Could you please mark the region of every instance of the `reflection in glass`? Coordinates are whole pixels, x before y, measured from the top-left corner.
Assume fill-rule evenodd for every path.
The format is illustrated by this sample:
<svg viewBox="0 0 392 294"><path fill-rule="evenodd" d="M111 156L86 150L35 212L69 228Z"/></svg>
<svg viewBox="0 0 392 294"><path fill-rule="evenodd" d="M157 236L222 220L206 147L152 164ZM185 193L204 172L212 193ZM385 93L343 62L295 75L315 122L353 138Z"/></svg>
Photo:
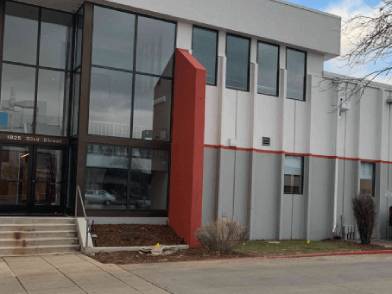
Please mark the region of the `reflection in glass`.
<svg viewBox="0 0 392 294"><path fill-rule="evenodd" d="M144 210L167 210L168 173L169 157L166 151L147 149L132 149L131 174L129 208L131 209Z"/></svg>
<svg viewBox="0 0 392 294"><path fill-rule="evenodd" d="M64 113L64 89L65 73L57 71L45 70L40 69L39 74L37 100L37 106L36 110L37 114L36 133L48 135L65 135L64 128L65 130L65 125L64 121L67 117Z"/></svg>
<svg viewBox="0 0 392 294"><path fill-rule="evenodd" d="M82 48L83 32L84 13L83 6L82 9L81 7L76 15L76 28L74 38L74 70L80 67L81 65Z"/></svg>
<svg viewBox="0 0 392 294"><path fill-rule="evenodd" d="M87 209L126 209L126 201L128 177L128 151L126 147L103 145L89 145L88 149L86 171L85 201Z"/></svg>
<svg viewBox="0 0 392 294"><path fill-rule="evenodd" d="M90 113L89 116L89 134L123 137L130 137L130 123L132 103L132 74L124 72L110 70L93 67L91 75Z"/></svg>
<svg viewBox="0 0 392 294"><path fill-rule="evenodd" d="M35 76L35 69L28 67L7 64L3 64L2 75L2 81L0 107L0 131L10 131L24 133L32 133L33 116L34 108Z"/></svg>
<svg viewBox="0 0 392 294"><path fill-rule="evenodd" d="M140 72L166 76L171 78L173 69L173 56L175 48L175 29L176 27L174 23L159 20L145 17L138 17L137 40L137 49L136 70Z"/></svg>
<svg viewBox="0 0 392 294"><path fill-rule="evenodd" d="M226 86L230 88L247 91L249 86L249 56L250 42L248 39L236 36L231 35L227 35L226 56L227 60L226 71Z"/></svg>
<svg viewBox="0 0 392 294"><path fill-rule="evenodd" d="M287 49L287 97L298 100L305 100L305 78L306 68L305 70L306 62L306 56L305 52L303 52L291 49Z"/></svg>
<svg viewBox="0 0 392 294"><path fill-rule="evenodd" d="M363 194L375 196L374 190L375 182L375 167L373 163L361 162L360 171L360 193Z"/></svg>
<svg viewBox="0 0 392 294"><path fill-rule="evenodd" d="M111 9L107 9L99 6L94 6L94 21L93 44L92 62L94 65L98 65L124 69L133 70L134 39L135 29L135 16L131 14Z"/></svg>
<svg viewBox="0 0 392 294"><path fill-rule="evenodd" d="M207 83L212 85L216 85L217 48L217 38L218 32L210 30L196 27L195 26L193 30L192 45L192 55L206 68L207 72Z"/></svg>
<svg viewBox="0 0 392 294"><path fill-rule="evenodd" d="M303 193L303 158L301 157L286 156L284 163L285 163L284 170L284 194L295 194L299 195Z"/></svg>
<svg viewBox="0 0 392 294"><path fill-rule="evenodd" d="M43 206L58 206L61 204L62 186L63 179L62 170L63 167L62 162L63 159L61 150L57 150L43 149L37 149L35 182L34 205Z"/></svg>
<svg viewBox="0 0 392 294"><path fill-rule="evenodd" d="M78 71L73 74L73 83L72 96L71 117L71 134L73 135L77 135L78 131L78 125L79 119L78 121L79 111L80 90L80 71Z"/></svg>
<svg viewBox="0 0 392 294"><path fill-rule="evenodd" d="M278 96L278 81L279 59L279 46L263 43L259 43L258 46L258 93L267 95L271 95Z"/></svg>
<svg viewBox="0 0 392 294"><path fill-rule="evenodd" d="M31 158L28 148L18 147L0 146L0 205L24 205L27 203L27 199L29 182L29 162Z"/></svg>
<svg viewBox="0 0 392 294"><path fill-rule="evenodd" d="M6 1L6 11L4 27L4 44L3 59L9 61L31 64L36 64L37 54L38 24L38 8L17 3Z"/></svg>
<svg viewBox="0 0 392 294"><path fill-rule="evenodd" d="M43 9L42 14L40 49L40 65L42 66L65 69L69 60L68 51L69 53L70 37L72 29L72 15Z"/></svg>
<svg viewBox="0 0 392 294"><path fill-rule="evenodd" d="M171 96L172 80L160 79L155 77L140 75L136 75L135 86L133 128L133 138L148 140L162 140L166 141L170 139L170 128L171 106Z"/></svg>

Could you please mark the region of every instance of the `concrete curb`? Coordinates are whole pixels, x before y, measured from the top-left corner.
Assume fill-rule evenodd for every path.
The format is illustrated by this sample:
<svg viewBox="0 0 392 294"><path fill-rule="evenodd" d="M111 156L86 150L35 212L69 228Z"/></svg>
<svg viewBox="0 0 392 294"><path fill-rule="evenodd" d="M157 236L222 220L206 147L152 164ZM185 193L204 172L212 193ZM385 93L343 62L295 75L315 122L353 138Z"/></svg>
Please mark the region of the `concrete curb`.
<svg viewBox="0 0 392 294"><path fill-rule="evenodd" d="M120 247L97 247L93 246L95 247L89 247L84 249L84 253L88 254L103 253L124 252L131 252L146 251L151 250L155 247L153 246L142 246ZM189 245L161 245L161 247L163 251L168 250L184 250L189 249Z"/></svg>
<svg viewBox="0 0 392 294"><path fill-rule="evenodd" d="M377 255L388 254L392 254L392 249L386 249L384 250L373 250L351 251L338 251L334 252L316 253L303 254L293 255L287 255L265 256L260 256L260 258L269 259L283 259L296 258L317 257L341 256L345 256L366 255Z"/></svg>

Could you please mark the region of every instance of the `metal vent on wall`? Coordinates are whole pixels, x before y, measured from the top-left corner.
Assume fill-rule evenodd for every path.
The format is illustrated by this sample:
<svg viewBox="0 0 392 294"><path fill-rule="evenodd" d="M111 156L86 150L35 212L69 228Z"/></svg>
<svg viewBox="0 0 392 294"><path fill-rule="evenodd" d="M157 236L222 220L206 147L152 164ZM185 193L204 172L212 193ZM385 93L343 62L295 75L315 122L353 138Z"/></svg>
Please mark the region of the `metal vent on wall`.
<svg viewBox="0 0 392 294"><path fill-rule="evenodd" d="M269 137L262 137L262 145L265 146L270 146L271 144L271 138Z"/></svg>

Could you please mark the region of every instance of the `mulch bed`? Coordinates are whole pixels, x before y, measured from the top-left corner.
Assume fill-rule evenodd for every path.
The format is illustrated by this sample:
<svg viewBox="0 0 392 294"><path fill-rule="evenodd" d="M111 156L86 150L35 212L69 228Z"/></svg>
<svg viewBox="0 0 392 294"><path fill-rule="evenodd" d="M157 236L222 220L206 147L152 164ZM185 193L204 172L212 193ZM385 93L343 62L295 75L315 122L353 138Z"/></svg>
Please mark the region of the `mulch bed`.
<svg viewBox="0 0 392 294"><path fill-rule="evenodd" d="M93 233L97 235L95 239L95 246L102 247L112 247L135 246L152 246L158 243L165 245L173 245L184 244L184 240L176 235L176 234L169 226L159 225L137 225L119 224L117 225L94 225L93 229Z"/></svg>
<svg viewBox="0 0 392 294"><path fill-rule="evenodd" d="M249 255L237 253L222 255L212 252L210 252L202 248L194 248L196 249L180 250L173 254L165 256L154 256L137 252L126 252L104 253L97 253L93 258L102 263L121 264L137 264L170 262L189 261L211 260L249 257Z"/></svg>

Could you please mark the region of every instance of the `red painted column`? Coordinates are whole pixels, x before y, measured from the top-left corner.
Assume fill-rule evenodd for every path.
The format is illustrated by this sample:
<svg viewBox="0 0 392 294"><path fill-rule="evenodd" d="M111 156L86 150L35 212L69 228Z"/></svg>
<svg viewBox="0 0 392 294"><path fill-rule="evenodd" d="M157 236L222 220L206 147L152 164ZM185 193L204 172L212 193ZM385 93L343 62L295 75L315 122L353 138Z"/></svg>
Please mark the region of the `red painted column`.
<svg viewBox="0 0 392 294"><path fill-rule="evenodd" d="M181 49L177 49L175 55L175 64L172 121L172 138L169 207L169 224L179 236L183 238L192 247L197 247L199 243L195 235L197 229L201 226L202 210L203 166L205 111L206 70L188 51Z"/></svg>

